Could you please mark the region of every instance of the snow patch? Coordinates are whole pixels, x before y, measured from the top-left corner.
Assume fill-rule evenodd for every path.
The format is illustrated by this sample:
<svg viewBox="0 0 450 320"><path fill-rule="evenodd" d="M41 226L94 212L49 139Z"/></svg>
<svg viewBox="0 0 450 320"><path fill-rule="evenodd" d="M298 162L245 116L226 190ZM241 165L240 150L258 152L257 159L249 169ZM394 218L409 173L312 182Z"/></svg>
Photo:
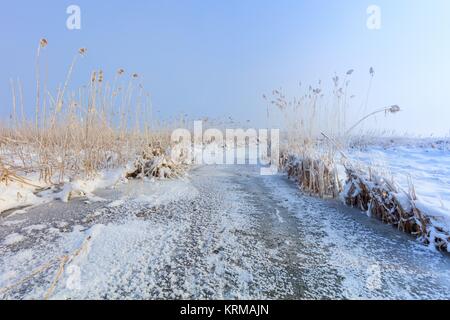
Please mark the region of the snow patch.
<svg viewBox="0 0 450 320"><path fill-rule="evenodd" d="M12 245L20 242L24 240L25 240L25 238L24 236L17 233L13 233L5 237L5 239L3 242L3 244L9 246L7 245Z"/></svg>
<svg viewBox="0 0 450 320"><path fill-rule="evenodd" d="M40 224L36 225L31 225L22 229L24 231L28 233L32 233L34 231L39 231L43 230L47 228L47 226L43 224Z"/></svg>

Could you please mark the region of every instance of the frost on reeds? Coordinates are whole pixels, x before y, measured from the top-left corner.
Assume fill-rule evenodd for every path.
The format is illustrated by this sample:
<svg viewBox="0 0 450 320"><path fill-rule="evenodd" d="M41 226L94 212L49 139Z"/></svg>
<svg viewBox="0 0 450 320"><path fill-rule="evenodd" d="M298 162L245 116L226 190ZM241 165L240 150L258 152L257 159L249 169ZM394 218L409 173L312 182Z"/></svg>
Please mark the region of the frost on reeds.
<svg viewBox="0 0 450 320"><path fill-rule="evenodd" d="M449 251L450 235L448 231L435 225L430 218L416 206L416 198L414 187L410 183L410 190L407 192L401 189L391 182L371 172L366 172L348 167L346 169L347 177L347 181L342 195L347 205L355 207L380 220L385 223L396 227L402 231L413 235L421 239L425 244L432 244L442 251Z"/></svg>
<svg viewBox="0 0 450 320"><path fill-rule="evenodd" d="M351 98L348 93L350 76L353 74L353 70L349 70L342 79L336 75L332 77L331 94L326 94L322 80L315 86L309 86L301 97L288 99L281 89L273 90L271 99L264 97L274 108L276 112L281 113L284 127L286 133L282 153L281 166L285 168L289 175L298 181L303 190L324 197L336 197L342 190L341 182L339 181L336 163L337 148L324 139L323 134L332 137L338 145L345 144L345 136L348 121L347 111Z"/></svg>
<svg viewBox="0 0 450 320"><path fill-rule="evenodd" d="M70 85L72 77L80 60L87 57L89 51L85 48L81 48L75 53L62 84L55 90L51 90L46 82L41 80L41 68L40 59L45 57L43 49L51 46L46 39L40 39L36 59L36 100L34 114L30 115L24 104L22 85L19 81L11 81L12 103L12 112L9 122L0 124L0 167L2 184L12 181L27 182L26 177L33 176L34 181L39 181L42 186L55 186L77 178L88 179L95 177L100 171L124 167L156 144L163 150L169 147L170 131L166 130L165 124L153 119L150 95L145 89L137 73L128 73L122 68L115 73L112 81L108 81L106 73L101 70L94 70L81 88L71 89ZM157 175L164 170L159 169L151 174ZM157 165L164 167L166 163Z"/></svg>
<svg viewBox="0 0 450 320"><path fill-rule="evenodd" d="M183 163L174 161L167 150L165 151L159 147L153 147L143 151L141 155L135 160L133 169L125 175L127 179L145 178L175 178L180 177L184 174L186 167Z"/></svg>
<svg viewBox="0 0 450 320"><path fill-rule="evenodd" d="M310 156L300 157L297 155L286 153L281 154L281 167L287 172L288 176L294 178L302 189L312 194L316 194L322 198L336 198L339 194L342 188L340 181L339 181L336 169L332 160L324 157L314 157Z"/></svg>
<svg viewBox="0 0 450 320"><path fill-rule="evenodd" d="M418 208L412 185L409 192L405 192L396 187L394 182L390 182L382 177L374 174L372 168L357 169L351 164L355 162L346 155L345 151L360 134L355 131L368 119L378 114L392 115L401 111L399 106L395 105L368 111L368 100L374 72L371 67L369 88L361 108L358 112L350 108L350 101L355 97L348 94L349 80L354 71L350 69L342 79L336 75L332 78L332 91L327 96L321 82L306 89L306 93L299 98L288 99L281 89L274 90L270 99L264 94L264 98L275 110L267 109L268 122L273 121L269 116L281 112L285 133L281 153L280 164L290 177L296 180L303 191L325 198L342 198L347 205L356 207L388 224L395 226L400 230L418 237L425 243L434 245L440 250L449 250L450 232L433 221L429 213ZM355 119L351 119L348 115L363 112Z"/></svg>

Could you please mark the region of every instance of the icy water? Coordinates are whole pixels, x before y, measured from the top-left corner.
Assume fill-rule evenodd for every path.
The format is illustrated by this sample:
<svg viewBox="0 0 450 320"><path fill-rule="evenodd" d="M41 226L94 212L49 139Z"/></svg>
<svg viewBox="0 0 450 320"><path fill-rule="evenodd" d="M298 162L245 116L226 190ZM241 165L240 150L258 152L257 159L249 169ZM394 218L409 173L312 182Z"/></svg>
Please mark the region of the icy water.
<svg viewBox="0 0 450 320"><path fill-rule="evenodd" d="M0 218L0 286L9 290L0 290L0 299L38 299L48 294L60 263L54 263L17 285L12 286L51 259L76 251L89 236L88 246L68 263L50 295L51 299L123 299L190 298L194 299L217 298L236 299L241 298L298 299L351 298L388 299L395 298L418 299L450 299L450 257L422 245L412 238L357 211L345 207L334 201L324 201L301 193L296 186L283 175L266 177L260 176L258 168L250 166L204 166L193 169L188 179L181 181L149 182L133 182L113 190L104 190L98 194L107 201L90 203L80 200L66 204L58 202L32 209L25 213Z"/></svg>

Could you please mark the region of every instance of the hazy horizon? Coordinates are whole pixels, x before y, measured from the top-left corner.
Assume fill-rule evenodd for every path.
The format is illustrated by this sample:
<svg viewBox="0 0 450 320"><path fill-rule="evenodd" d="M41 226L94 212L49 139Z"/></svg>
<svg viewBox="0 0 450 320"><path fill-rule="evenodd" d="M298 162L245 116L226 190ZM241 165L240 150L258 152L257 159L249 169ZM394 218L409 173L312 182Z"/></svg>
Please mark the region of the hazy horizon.
<svg viewBox="0 0 450 320"><path fill-rule="evenodd" d="M48 83L50 91L55 92L58 85L63 82L72 58L80 47L87 47L88 53L76 66L70 86L73 90L87 82L91 71L102 69L107 79L112 80L117 69L122 67L129 73L138 73L145 86L151 93L154 107L165 118L188 113L191 118L212 117L232 117L244 122L249 118L254 126L265 126L266 106L262 96L281 86L290 95L300 95L298 85L301 81L304 87L322 80L325 87L331 88L331 79L335 74L343 76L350 68L355 70L351 77L350 94L356 95L352 102L357 109L365 98L370 79L369 67L375 70L368 110L397 104L403 109L402 113L368 122L366 126L371 130L395 130L398 134L437 135L448 135L450 131L449 85L450 65L447 60L450 55L450 22L446 16L450 9L450 2L445 0L425 1L388 0L335 2L323 1L177 1L87 1L38 1L32 2L20 0L3 4L0 19L2 26L0 33L3 43L0 84L1 117L6 120L11 109L10 79L20 78L24 86L25 107L29 113L34 110L36 49L40 38L48 38L49 44L43 53L43 59L48 61ZM81 30L69 30L66 26L66 7L74 4L81 8ZM372 30L366 26L369 5L377 5L381 10L381 30Z"/></svg>

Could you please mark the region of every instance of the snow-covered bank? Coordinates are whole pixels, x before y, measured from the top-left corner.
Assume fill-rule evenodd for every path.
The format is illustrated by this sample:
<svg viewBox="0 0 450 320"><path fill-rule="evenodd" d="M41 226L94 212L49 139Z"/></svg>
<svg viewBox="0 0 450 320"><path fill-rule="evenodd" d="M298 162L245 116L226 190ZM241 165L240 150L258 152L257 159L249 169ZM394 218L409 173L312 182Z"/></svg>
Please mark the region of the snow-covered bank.
<svg viewBox="0 0 450 320"><path fill-rule="evenodd" d="M329 163L330 158L304 159L296 155L284 156L283 165L289 175L295 177L305 190L323 196L318 190L331 190L335 188L334 175L339 181L339 186L341 190L341 199L348 205L355 206L371 215L377 217L386 223L394 225L401 230L417 236L425 243L432 243L441 250L449 251L450 235L450 174L450 153L446 140L382 139L374 139L366 143L361 143L357 146L345 151L345 159L336 156L333 163Z"/></svg>
<svg viewBox="0 0 450 320"><path fill-rule="evenodd" d="M375 172L382 172L384 177L396 185L398 189L407 190L413 199L413 203L419 211L423 213L434 227L428 230L428 237L431 244L441 241L436 239L444 238L447 247L450 237L450 155L449 142L444 139L406 139L379 141L379 145L371 144L350 150L350 155L360 163L362 167L370 168Z"/></svg>
<svg viewBox="0 0 450 320"><path fill-rule="evenodd" d="M0 225L0 234L12 234L9 244L0 244L0 299L42 299L49 291L58 272L60 257L69 257L49 299L364 299L448 299L450 286L449 261L447 256L429 250L409 237L338 203L307 196L283 175L261 176L258 166L202 166L194 168L187 179L155 181L135 180L99 195L110 200L87 205L81 200L48 204L19 216L6 217ZM49 261L55 262L48 269L15 286L22 279Z"/></svg>
<svg viewBox="0 0 450 320"><path fill-rule="evenodd" d="M384 175L399 184L403 189L407 190L410 184L413 184L417 198L416 203L420 209L427 211L432 215L441 220L449 231L450 229L450 149L447 148L445 143L439 143L443 140L417 141L408 140L403 144L380 146L369 146L362 149L354 149L349 153L354 158L369 166L378 172L384 172Z"/></svg>
<svg viewBox="0 0 450 320"><path fill-rule="evenodd" d="M178 178L183 177L188 167L180 161L174 161L170 156L170 149L164 151L158 147L144 151L141 155L136 156L136 160L124 166L118 166L113 169L107 169L96 171L95 173L88 175L81 174L73 177L68 176L61 182L57 184L51 183L51 181L59 181L57 176L45 182L39 174L34 172L28 173L20 177L14 174L5 166L0 167L0 173L2 178L0 181L0 213L10 210L20 208L24 208L43 204L55 200L66 202L78 197L86 197L90 200L96 201L101 199L94 195L94 191L102 189L114 187L119 184L126 183L130 180L135 179L155 179Z"/></svg>
<svg viewBox="0 0 450 320"><path fill-rule="evenodd" d="M122 277L114 267L118 265L124 266L135 263L143 252L135 249L136 241L163 236L170 239L170 228L164 228L164 222L160 221L156 227L145 218L174 201L187 201L198 195L198 191L190 183L188 179L152 181L148 179L142 179L120 184L114 189L104 189L99 192L105 201L88 203L84 201L76 200L67 203L61 202L48 203L37 207L30 208L28 213L5 217L0 220L0 238L6 235L0 243L0 296L8 294L23 285L23 281L32 288L26 294L20 293L19 298L53 298L54 292L65 288L70 293L77 293L83 286L96 285L105 281L114 281ZM158 256L158 252L152 251L152 255ZM156 221L165 220L155 216ZM87 264L93 269L85 270ZM59 274L59 268L64 271Z"/></svg>
<svg viewBox="0 0 450 320"><path fill-rule="evenodd" d="M35 206L44 204L54 200L59 200L65 202L80 196L85 196L92 199L96 199L93 195L94 190L111 187L121 182L125 181L126 168L119 168L117 169L105 170L100 172L93 177L73 179L67 179L64 183L56 185L49 185L40 180L38 175L34 174L29 175L23 178L23 182L19 181L13 181L6 183L0 183L0 213L10 210L15 209Z"/></svg>

